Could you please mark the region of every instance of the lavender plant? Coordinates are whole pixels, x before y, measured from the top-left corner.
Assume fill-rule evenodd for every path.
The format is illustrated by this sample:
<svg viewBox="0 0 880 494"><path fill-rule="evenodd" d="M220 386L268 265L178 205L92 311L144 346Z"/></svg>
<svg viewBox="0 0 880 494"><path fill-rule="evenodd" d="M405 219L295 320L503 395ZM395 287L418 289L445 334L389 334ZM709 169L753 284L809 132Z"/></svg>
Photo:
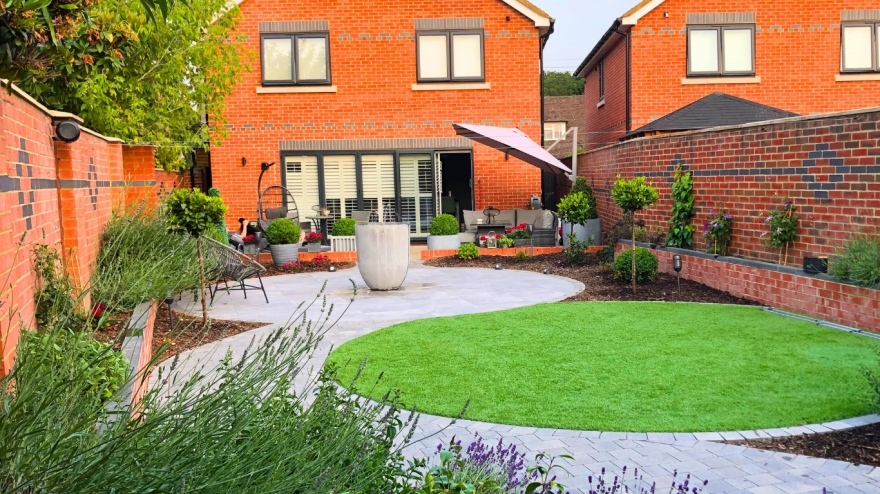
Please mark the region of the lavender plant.
<svg viewBox="0 0 880 494"><path fill-rule="evenodd" d="M633 469L632 480L627 480L627 466L623 466L621 475L615 475L611 481L606 480L606 469L602 468L601 473L595 479L592 475L588 477L589 487L589 494L658 494L656 482L648 484L640 474L638 468ZM693 480L690 474L686 475L684 479L680 478L676 469L667 494L700 494L708 483L708 479L701 482Z"/></svg>

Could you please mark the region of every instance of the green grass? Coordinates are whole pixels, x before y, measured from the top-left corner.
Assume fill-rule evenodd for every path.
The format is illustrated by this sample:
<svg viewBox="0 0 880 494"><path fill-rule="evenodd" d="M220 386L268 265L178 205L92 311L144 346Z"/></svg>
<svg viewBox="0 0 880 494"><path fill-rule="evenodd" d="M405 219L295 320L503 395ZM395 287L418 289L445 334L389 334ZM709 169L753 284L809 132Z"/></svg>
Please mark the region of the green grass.
<svg viewBox="0 0 880 494"><path fill-rule="evenodd" d="M465 418L516 425L611 431L720 431L778 427L821 422L870 413L868 384L860 369L877 364L874 352L880 342L765 312L755 307L687 304L587 302L543 305L500 312L414 321L387 328L343 344L329 358L345 366L341 381L346 385L364 357L369 359L359 384L362 388L383 373L380 383L368 394L378 398L390 388L401 389L404 402L428 413L454 417L468 398L472 401Z"/></svg>

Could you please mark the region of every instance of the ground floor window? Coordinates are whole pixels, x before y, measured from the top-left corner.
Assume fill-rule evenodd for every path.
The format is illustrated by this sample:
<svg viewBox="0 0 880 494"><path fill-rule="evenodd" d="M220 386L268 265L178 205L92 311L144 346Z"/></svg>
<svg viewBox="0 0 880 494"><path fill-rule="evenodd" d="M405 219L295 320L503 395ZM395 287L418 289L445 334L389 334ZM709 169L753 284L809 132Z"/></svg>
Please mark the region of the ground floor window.
<svg viewBox="0 0 880 494"><path fill-rule="evenodd" d="M471 151L426 151L353 152L323 152L312 154L289 152L283 154L282 180L296 201L301 221L319 208L328 208L332 217L328 222L328 230L338 218L351 217L354 211L370 211L374 220L408 222L412 236L427 236L431 219L442 212L453 214L461 218L461 210L473 208L473 171Z"/></svg>

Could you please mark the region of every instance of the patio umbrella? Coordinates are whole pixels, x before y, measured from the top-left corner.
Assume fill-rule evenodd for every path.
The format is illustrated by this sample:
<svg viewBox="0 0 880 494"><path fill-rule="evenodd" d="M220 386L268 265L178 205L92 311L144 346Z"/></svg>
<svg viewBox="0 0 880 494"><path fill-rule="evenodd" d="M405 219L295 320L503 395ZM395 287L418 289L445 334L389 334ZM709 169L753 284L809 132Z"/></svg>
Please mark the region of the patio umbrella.
<svg viewBox="0 0 880 494"><path fill-rule="evenodd" d="M527 135L518 129L466 124L453 124L455 131L459 135L506 153L545 171L558 174L563 173L572 173L571 169L566 166L535 142Z"/></svg>

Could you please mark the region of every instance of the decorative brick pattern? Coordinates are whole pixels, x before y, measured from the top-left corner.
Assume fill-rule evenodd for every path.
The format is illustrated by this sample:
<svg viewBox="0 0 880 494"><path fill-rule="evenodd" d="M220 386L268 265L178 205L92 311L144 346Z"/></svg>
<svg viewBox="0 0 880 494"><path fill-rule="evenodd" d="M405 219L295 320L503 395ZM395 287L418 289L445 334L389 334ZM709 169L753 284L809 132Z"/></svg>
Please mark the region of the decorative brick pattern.
<svg viewBox="0 0 880 494"><path fill-rule="evenodd" d="M273 22L259 22L259 33L292 33L315 32L325 32L329 31L329 21L277 21Z"/></svg>
<svg viewBox="0 0 880 494"><path fill-rule="evenodd" d="M483 18L441 18L437 19L415 19L415 30L449 30L458 29L463 30L476 29L484 29Z"/></svg>

